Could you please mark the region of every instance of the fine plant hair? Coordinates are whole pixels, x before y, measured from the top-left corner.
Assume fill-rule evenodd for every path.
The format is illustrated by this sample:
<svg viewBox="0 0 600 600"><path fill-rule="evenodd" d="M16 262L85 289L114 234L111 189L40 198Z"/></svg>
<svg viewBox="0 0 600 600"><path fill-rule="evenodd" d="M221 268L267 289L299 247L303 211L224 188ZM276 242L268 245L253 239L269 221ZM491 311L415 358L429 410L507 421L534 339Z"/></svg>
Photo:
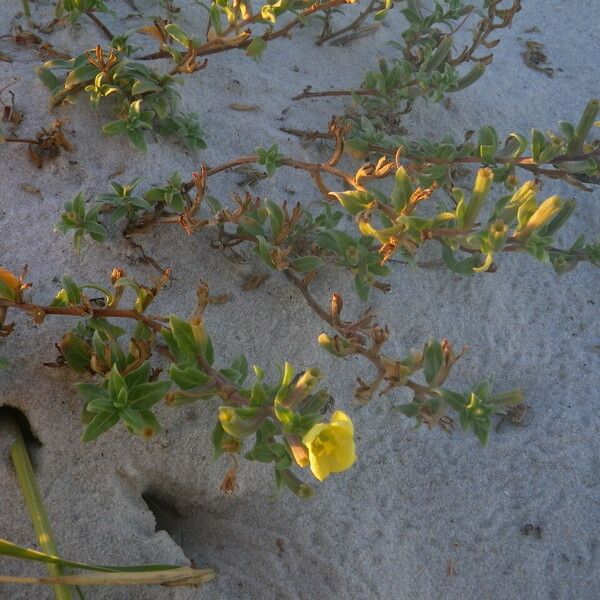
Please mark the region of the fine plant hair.
<svg viewBox="0 0 600 600"><path fill-rule="evenodd" d="M361 88L318 92L307 87L295 99L345 95L353 101L343 114L312 131L285 130L307 140L319 139L330 147L329 159L315 163L282 154L274 143L211 166L200 161L197 172L165 174L163 185L147 187L140 176L130 181L107 181L109 189L87 199L82 192L66 201L55 230L72 236L76 252L105 240L109 229L120 229L124 240L160 273L152 282L140 282L115 267L108 282L78 282L66 274L54 299L31 298L26 268L18 275L17 259L0 272L0 335L9 336L15 328L7 317L17 310L29 314L38 325L51 316L79 317L79 322L57 342L57 363L82 375L77 389L83 401L83 442L93 441L118 425L146 439L161 431L153 408L160 402L175 408L202 400L217 400L212 446L216 457L224 453L272 465L276 484L306 498L314 492L300 471L308 466L318 480L350 467L355 458L351 418L340 410L324 420L332 398L320 383L324 375L318 367L283 364L277 377L268 377L273 365L252 366L244 354L225 365L217 353L224 342L211 332L210 305L219 302L205 282L198 282L196 303L185 316L150 313L155 296L163 294L171 273L144 252L142 236L161 227L177 227L183 235L208 235L215 250L236 258L238 246L249 247L267 270L280 274L323 322L323 331L314 333L318 346L340 359L358 355L372 367L369 379L357 378L356 399L365 404L402 387L412 393L412 401L392 409L420 424L450 432L457 424L487 445L494 415L510 415L524 406L521 390L493 390L490 379L483 377L465 390L450 385L451 369L465 349L455 350L448 339L431 339L399 356L390 355L385 346L393 334L368 306L350 317L338 292L324 305L317 300L313 287L328 285L316 276L331 264L351 277L358 298L365 303L375 293L393 293L389 279L394 268L419 267L419 251L424 245L438 248L440 264L463 276L481 277L502 267L504 253L522 253L563 274L583 263L600 267L600 240L587 239L583 233L564 245L558 234L578 206L577 200L542 191L542 182L563 181L582 193L600 182L600 144L592 139L600 108L600 99L589 100L577 123L559 122L556 131L509 132L505 138L490 124L456 139L414 140L406 136L401 125L417 101L440 102L447 94L460 92L483 76L498 40L495 34L510 25L521 7L521 1L482 0L476 7L454 0L435 2L429 12L416 1L397 2L409 26L391 42L400 55L366 74ZM146 150L146 131L180 138L194 151L206 145L197 115L178 111L178 79L207 67L210 54L239 49L259 60L267 44L284 38L310 18L321 17L324 27L316 43L322 48L349 35L365 35L395 7L388 1L367 3L349 25L338 27L334 15L344 1L306 2L285 0L253 10L251 4L217 0L210 5L207 32L188 33L168 14L137 30L114 36L98 17L107 7L96 0L63 0L54 25L88 16L110 41L72 59L53 58L37 70L50 92L52 109L87 92L92 106L109 106L115 118L103 126L104 135L124 135L140 150ZM285 199L265 199L248 193L217 198L210 181L225 171L243 166L259 169L262 177L277 177L284 168L300 171L314 184L305 202L292 204ZM134 33L146 34L159 45L157 51L144 55L129 43ZM166 58L170 66L164 73L147 65ZM226 492L235 489L235 474L229 474L222 485ZM337 450L336 461L322 462L329 445ZM470 42L462 47L457 36L472 27ZM470 173L458 182L458 167Z"/></svg>

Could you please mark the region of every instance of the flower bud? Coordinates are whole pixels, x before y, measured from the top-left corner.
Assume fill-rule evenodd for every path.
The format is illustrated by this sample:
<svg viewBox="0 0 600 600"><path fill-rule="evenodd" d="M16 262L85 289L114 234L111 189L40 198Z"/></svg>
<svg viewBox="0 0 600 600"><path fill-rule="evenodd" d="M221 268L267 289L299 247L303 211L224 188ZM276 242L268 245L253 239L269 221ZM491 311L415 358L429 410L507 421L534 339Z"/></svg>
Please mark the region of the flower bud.
<svg viewBox="0 0 600 600"><path fill-rule="evenodd" d="M321 378L321 374L319 370L315 368L309 368L297 381L294 387L283 401L283 405L289 408L295 408L308 396L312 393L319 383Z"/></svg>
<svg viewBox="0 0 600 600"><path fill-rule="evenodd" d="M219 420L224 431L237 438L243 438L251 435L257 431L262 424L266 416L264 409L259 407L245 408L235 408L226 406L219 409Z"/></svg>
<svg viewBox="0 0 600 600"><path fill-rule="evenodd" d="M560 196L556 195L545 200L534 212L523 227L515 233L515 238L520 240L525 239L531 235L536 230L542 227L560 212L564 204L564 201Z"/></svg>
<svg viewBox="0 0 600 600"><path fill-rule="evenodd" d="M490 245L492 249L496 251L501 249L504 245L506 241L508 234L508 227L502 220L498 219L493 223L490 226L488 230L488 236Z"/></svg>
<svg viewBox="0 0 600 600"><path fill-rule="evenodd" d="M321 333L318 338L318 342L321 347L336 357L343 358L353 353L353 350L351 342L337 335L332 338L327 333Z"/></svg>
<svg viewBox="0 0 600 600"><path fill-rule="evenodd" d="M491 186L493 179L493 173L491 168L483 168L478 171L474 187L471 195L471 199L465 210L462 225L466 228L472 228L483 206L483 204Z"/></svg>
<svg viewBox="0 0 600 600"><path fill-rule="evenodd" d="M299 467L304 468L309 465L309 456L307 448L303 445L299 437L295 435L287 434L286 438L289 448L296 463Z"/></svg>
<svg viewBox="0 0 600 600"><path fill-rule="evenodd" d="M524 395L522 389L516 389L505 392L492 394L488 401L492 404L501 405L505 406L522 404L524 400Z"/></svg>
<svg viewBox="0 0 600 600"><path fill-rule="evenodd" d="M293 492L301 498L308 499L313 496L314 492L313 488L309 485L303 482L288 469L280 471L283 483Z"/></svg>

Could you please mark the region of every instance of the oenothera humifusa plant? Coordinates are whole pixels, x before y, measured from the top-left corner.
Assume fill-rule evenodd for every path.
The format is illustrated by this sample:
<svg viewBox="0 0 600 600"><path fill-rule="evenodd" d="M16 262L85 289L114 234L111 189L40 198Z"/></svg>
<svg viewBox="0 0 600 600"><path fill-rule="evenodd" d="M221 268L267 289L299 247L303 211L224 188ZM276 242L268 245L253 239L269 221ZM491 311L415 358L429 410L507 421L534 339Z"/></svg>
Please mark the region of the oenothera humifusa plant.
<svg viewBox="0 0 600 600"><path fill-rule="evenodd" d="M71 60L53 59L36 71L52 93L50 101L51 106L74 101L75 96L82 90L88 93L91 104L96 107L101 102L111 103L118 118L104 125L103 132L108 135L126 135L135 147L142 151L146 150L145 132L152 129L163 136L178 135L192 150L206 147L196 113L183 113L178 110L179 95L174 88L177 79L172 75L159 73L143 64L127 60L123 52L113 49L106 51L98 47ZM67 70L67 76L62 81L55 75L54 70Z"/></svg>
<svg viewBox="0 0 600 600"><path fill-rule="evenodd" d="M93 105L110 96L118 119L105 125L102 130L108 135L125 134L139 150L145 150L144 131L153 129L162 135L179 135L191 149L205 147L196 113L184 114L177 110L177 95L173 87L178 75L193 73L207 66L205 56L242 48L249 57L260 58L270 40L288 36L293 29L315 15L325 19L325 26L318 45L331 40L340 34L356 30L370 14L381 21L393 6L390 1L371 1L351 24L336 31L331 30L331 15L349 0L328 0L321 2L286 0L264 4L255 11L250 3L218 0L210 4L208 30L203 36L187 33L180 25L158 17L150 24L114 37L100 21L95 13L107 11L104 3L96 0L76 0L62 3L60 12L66 11L72 22L85 13L99 26L111 41L108 49L97 47L70 60L52 59L37 71L52 93L51 107L70 101L84 88ZM362 152L370 136L370 127L388 129L396 124L399 116L409 111L418 96L440 101L446 93L461 91L479 79L493 55L476 55L481 48L493 48L499 41L489 39L494 32L510 25L521 3L516 0L507 8L501 8L502 0L485 0L480 8L455 0L436 3L430 13L424 14L419 2L407 1L398 3L408 24L400 42L389 42L403 53L392 65L380 60L378 72L368 72L360 89L312 92L309 85L296 99L320 96L343 95L352 96L359 110L350 111L348 118L348 141L357 152ZM159 44L159 51L131 58L137 49L128 42L133 32L149 36ZM481 18L472 25L472 42L456 53L456 34L469 19L479 14ZM141 62L168 58L174 64L167 73L162 74ZM62 80L55 76L55 70L66 70L68 75ZM472 65L466 72L459 71L460 65Z"/></svg>
<svg viewBox="0 0 600 600"><path fill-rule="evenodd" d="M359 296L366 298L371 288L387 290L385 278L396 251L411 261L421 244L438 242L446 265L463 274L491 271L496 253L524 251L562 271L583 260L599 265L599 245L580 242L565 250L553 246L552 238L573 210L574 204L555 195L538 200L538 185L531 180L517 184L510 168L545 169L534 161L524 161L522 152L513 152L514 164L479 168L471 192L453 191L454 203L431 216L417 216L417 209L428 204L439 186L433 182L427 189L416 185L420 177L430 178L436 161L400 164L401 154L364 165L352 175L337 166L343 150L343 136L334 123L330 132L337 144L329 163L307 163L280 155L275 146L210 169L205 167L187 184L175 173L165 185L139 192L140 180L125 185L113 183L111 193L99 195L97 205L87 210L82 194L66 207L58 227L63 231L74 230L78 245L87 232L101 239L105 230L98 221L104 213L114 222L125 219L125 234L142 233L157 225L179 224L188 234L205 229L216 232L215 246L229 252L242 243L250 244L268 268L281 272L332 331L319 335L319 344L336 357L363 356L375 369L371 381L358 380L357 398L363 402L401 386L413 391L413 401L398 409L418 422L451 430L454 412L464 429L472 429L483 443L487 441L493 414L505 412L523 399L518 391L494 394L485 380L464 394L444 387L451 367L459 356L447 341L429 341L422 349L398 359L383 352L390 331L376 322L370 310L349 322L342 317L343 300L334 293L329 307L321 306L309 290L317 272L326 260L333 260L353 274ZM131 431L148 436L159 427L149 408L164 396L168 404L176 405L216 396L224 401L213 443L223 443L221 450L239 451L242 439L254 436L254 447L246 454L247 458L275 462L278 480L305 493L289 472L291 461L302 467L326 436L337 431L346 449L337 456L337 446L324 444L340 462L328 463L332 471L349 465L353 459L348 417L336 413L329 429L316 417L329 395L315 392L320 372L311 368L295 381L291 367L287 364L275 385L265 383L263 370L255 369L255 382L246 387L247 361L242 357L225 369L215 370L213 346L199 319L209 299L203 287L199 307L188 322L173 318L169 322L142 316L161 285L147 289L116 272L113 285L120 291L129 286L137 296L131 313L115 312L121 294L103 290L105 308L90 307L80 287L67 278L52 308L4 302L5 308L20 308L39 315L68 314L88 311L93 316L84 327L68 334L59 345L64 361L73 368L91 371L104 378L101 383L80 386L91 421L84 435L87 440L122 420ZM247 196L238 198L232 210L206 193L209 178L236 165L254 163L263 165L270 174L284 167L306 170L329 201L316 216L303 208ZM160 333L168 347L170 383L150 382L151 370L146 363L154 334ZM123 334L97 318L131 317L143 322L131 338L129 356L112 340ZM495 177L512 191L495 200L486 220L480 220ZM357 230L352 234L338 226L344 213L332 207L332 201L355 218ZM333 176L354 189L338 192L329 191L323 178ZM389 179L394 183L388 193L371 185ZM563 151L593 153L583 142ZM313 472L322 479L325 472L313 455ZM581 122L589 119L597 104L590 103ZM495 157L493 143L490 151L480 147L478 151ZM584 126L562 127L575 133ZM153 390L140 401L141 390ZM503 148L512 148L514 135ZM591 162L582 164L591 172Z"/></svg>
<svg viewBox="0 0 600 600"><path fill-rule="evenodd" d="M87 92L92 106L110 103L118 119L105 124L102 129L106 135L126 135L135 147L142 151L146 150L145 132L152 129L163 136L177 135L193 150L206 147L196 113L183 113L178 110L179 93L174 88L181 75L204 69L206 62L202 57L229 50L243 49L249 57L260 58L268 41L288 35L291 30L313 14L331 10L348 0L328 0L324 2L307 2L288 0L263 5L256 13L248 3L214 1L210 8L210 27L204 39L186 33L175 23L156 18L153 23L114 37L97 17L96 12L106 12L106 5L98 0L70 0L61 3L58 12L61 16L66 11L73 23L83 14L89 16L111 40L108 48L96 47L69 60L61 58L52 59L37 69L38 75L51 92L50 108L73 101L81 91ZM149 36L159 43L159 51L136 58L130 58L136 49L128 42L130 35L135 32ZM160 73L143 62L168 57L174 64L167 73ZM282 27L276 27L278 20L288 13L292 16ZM250 25L261 27L262 32L253 36ZM64 78L58 78L54 71L67 71ZM60 20L58 15L53 24Z"/></svg>
<svg viewBox="0 0 600 600"><path fill-rule="evenodd" d="M373 130L390 134L398 130L401 116L411 111L416 99L421 98L434 102L440 102L446 94L459 92L473 84L484 74L485 68L492 60L493 56L489 51L499 43L499 39L489 39L499 30L510 26L516 13L521 9L521 0L506 3L502 0L486 0L476 6L456 0L434 2L428 11L419 0L407 0L400 9L407 22L407 27L398 38L388 43L401 52L401 56L390 61L381 58L377 70L367 72L359 89L313 91L309 85L295 99L335 96L352 96L353 107L348 108L345 120L348 130L346 134L347 148L362 156L374 134ZM469 27L471 35L466 44L457 34L464 27Z"/></svg>
<svg viewBox="0 0 600 600"><path fill-rule="evenodd" d="M497 1L488 1L471 46L456 54L453 48L456 21L470 16L472 8L453 1L425 16L416 3L408 3L411 30L404 35L403 60L369 75L359 92L333 93L357 97L364 111L333 125L322 137L335 140L334 153L326 163L312 163L281 155L275 145L211 168L205 166L187 183L175 172L164 185L143 190L140 178L128 183L111 182L111 189L88 208L82 194L67 204L57 229L74 232L77 248L86 234L100 242L106 234L106 223L123 222L127 239L161 225L178 224L189 234L205 229L215 233L215 246L230 253L240 244L249 244L269 269L281 272L331 330L318 336L319 345L336 357L362 356L375 368L370 381L358 380L357 398L363 402L401 386L413 391L413 401L398 409L418 422L451 430L454 414L464 429L472 429L483 444L487 441L493 414L505 412L523 399L518 391L494 394L485 380L462 394L444 387L450 370L459 355L446 340L429 342L401 359L383 352L390 333L368 309L351 321L342 318L343 299L334 293L329 306L320 305L309 290L321 266L331 260L352 273L359 296L365 300L372 289L388 290L386 278L398 252L405 262L416 262L418 248L427 243L439 243L444 263L463 275L492 271L500 252L526 252L564 272L582 260L599 265L600 245L578 238L570 248L559 248L552 239L574 209L574 201L551 195L540 196L539 178L559 178L581 187L598 176L598 147L585 141L598 113L598 101L590 102L578 126L561 123L562 135L532 131L531 139L513 132L502 145L494 128L481 128L475 142L413 142L397 136L393 115L409 110L415 98L423 96L436 100L475 81L491 57L475 57L476 49L497 43L486 38L496 29L509 25L520 2L501 10ZM248 366L245 357L218 371L214 365L214 352L202 320L208 292L201 287L199 306L190 319L147 317L144 313L164 279L149 289L115 271L112 289L77 285L67 277L55 301L49 307L23 302L24 281L5 272L1 310L26 310L39 321L51 314L83 315L86 319L59 343L63 363L96 376L96 382L81 384L88 424L83 437L90 440L121 421L132 432L148 437L159 428L151 407L164 398L172 406L217 396L221 402L213 442L216 452L237 452L251 441L246 457L274 463L277 481L304 495L309 493L290 468L310 466L317 479L346 468L354 461L353 431L349 417L338 411L327 424L320 415L329 395L318 390L319 372L311 368L297 378L288 364L270 385L261 369L255 368L253 382L246 384ZM161 113L144 110L168 96L171 79L160 89L160 75L138 67L141 60L170 56L175 64L167 78L203 67L197 58L234 47L253 49L250 35L228 45L222 39L239 34L231 22L205 42L195 40L174 24L157 21L145 31L162 44L157 54L130 60L132 49L120 40L110 52L99 51L67 66L68 76L62 84L41 72L54 91L54 102L62 102L85 87L93 103L111 95L122 100L117 128L142 148L142 130L161 125ZM319 212L251 196L236 197L233 207L207 194L208 179L224 170L251 164L261 165L271 177L282 167L307 171L326 201ZM455 167L462 164L480 167L470 188L462 191L454 182ZM156 342L169 363L168 376L160 378L148 363ZM372 159L355 171L342 170L340 160L346 150ZM111 321L124 317L139 321L126 350L119 341L125 333ZM136 300L131 309L118 308L124 287L133 290ZM344 211L354 217L355 229L340 226ZM100 307L84 293L89 288L101 291ZM471 62L476 64L461 76L455 67ZM531 172L535 180L519 181L520 171ZM492 194L493 183L505 185L502 195ZM253 48L260 50L266 39L263 35ZM450 201L440 194L441 189L451 192ZM241 14L234 19L260 18ZM302 97L322 94L306 91ZM127 76L119 82L121 69Z"/></svg>
<svg viewBox="0 0 600 600"><path fill-rule="evenodd" d="M254 365L252 381L247 381L249 370L246 356L239 356L229 366L218 368L212 341L204 325L203 313L210 300L206 284L199 285L197 306L188 319L147 315L147 309L166 280L167 274L149 287L137 283L118 270L113 271L110 287L91 284L78 285L68 276L62 278L63 287L49 305L34 304L23 299L29 285L3 268L0 272L0 312L3 336L9 335L14 327L4 321L11 310L26 311L39 324L51 315L80 316L81 322L57 344L60 354L58 362L98 380L79 383L77 388L84 401L84 441L91 441L120 422L130 431L143 437L152 437L160 428L152 407L162 400L169 406L180 406L202 400L219 399L218 416L212 439L215 454L240 452L246 446L245 458L273 464L278 487L284 485L303 496L311 495L311 487L299 479L292 469L309 467L319 481L350 467L356 459L352 422L344 412L336 410L328 421L323 418L324 407L330 403L330 395L320 387L321 373L316 367L297 374L289 363L284 364L278 379L270 383L262 368ZM421 351L414 352L404 359L393 359L380 352L388 336L387 330L375 324L368 310L356 323L341 321L342 300L335 294L329 312L333 327L346 337L321 335L319 342L336 356L363 355L382 371L372 389L386 381L389 387L406 386L415 392L415 402L402 410L427 424L450 428L452 421L446 414L449 407L457 412L463 427L473 429L483 443L487 439L491 415L521 401L520 391L493 395L488 383L483 382L464 395L442 386L456 357L448 342L429 341ZM121 343L126 331L114 323L115 319L131 319L138 322L126 346ZM154 347L168 363L164 376L149 364ZM122 308L123 292L130 288L134 297L130 308ZM314 305L305 285L289 272L290 277ZM410 377L423 371L426 384L420 384ZM366 385L361 380L363 401L367 399Z"/></svg>
<svg viewBox="0 0 600 600"><path fill-rule="evenodd" d="M452 269L465 275L494 269L494 257L502 252L527 252L543 262L549 262L560 274L584 260L598 265L600 247L580 236L570 248L559 248L554 239L575 208L576 201L549 194L541 198L539 178L561 179L584 189L583 181L594 181L600 172L600 149L585 140L599 112L600 101L589 101L578 124L560 123L565 135L533 129L530 141L523 134L511 133L502 146L494 129L487 126L480 129L476 143L453 144L449 141L399 146L388 152L384 146L374 148L381 158L363 165L353 174L339 167L344 148L344 131L334 121L328 134L336 143L329 162L311 163L280 155L276 147L258 148L255 155L243 156L212 168L205 167L187 183L175 172L163 186L139 192L140 178L126 185L113 182L110 194L100 194L91 208L87 209L82 194L69 204L58 225L59 231L74 231L76 248L87 233L97 241L105 235L99 216L108 212L112 223L124 218L126 235L141 234L156 226L178 224L188 233L210 228L217 233L219 247L230 250L240 243L250 243L270 269L311 274L321 268L326 260L332 260L352 273L359 296L366 300L372 287L386 291L392 255L400 253L407 262L414 262L417 250L426 243L439 243L443 261ZM326 200L316 215L298 205L293 208L253 196L235 197L235 209L226 208L222 202L207 193L208 179L223 171L248 164L263 165L268 176L283 167L307 171ZM452 185L456 165L483 164L469 193ZM343 214L336 205L355 218L356 228L353 232L340 225ZM333 192L324 180L332 177L350 189ZM492 185L504 190L489 209ZM519 172L533 175L535 179L519 181ZM432 200L438 201L436 214L430 211ZM450 193L449 200L440 195L444 189Z"/></svg>

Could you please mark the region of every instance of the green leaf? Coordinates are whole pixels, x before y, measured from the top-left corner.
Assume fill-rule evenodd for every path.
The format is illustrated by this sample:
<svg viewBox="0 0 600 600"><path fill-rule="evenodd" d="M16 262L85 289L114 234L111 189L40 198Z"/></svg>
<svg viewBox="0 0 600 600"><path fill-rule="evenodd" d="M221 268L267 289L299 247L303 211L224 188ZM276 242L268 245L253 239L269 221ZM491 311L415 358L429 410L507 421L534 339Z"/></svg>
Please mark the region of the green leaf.
<svg viewBox="0 0 600 600"><path fill-rule="evenodd" d="M111 371L108 377L108 388L111 398L116 400L122 392L127 392L127 388L124 377L120 373L116 364L113 364Z"/></svg>
<svg viewBox="0 0 600 600"><path fill-rule="evenodd" d="M544 134L540 130L533 128L531 134L531 138L532 156L535 162L539 162L540 156L544 150L547 144Z"/></svg>
<svg viewBox="0 0 600 600"><path fill-rule="evenodd" d="M89 366L92 354L90 345L79 337L69 332L64 336L59 345L61 352L69 367L78 372L85 372Z"/></svg>
<svg viewBox="0 0 600 600"><path fill-rule="evenodd" d="M222 444L224 439L227 434L222 427L219 421L218 421L215 426L212 433L211 439L213 447L213 455L215 459L219 457L223 452Z"/></svg>
<svg viewBox="0 0 600 600"><path fill-rule="evenodd" d="M265 388L260 381L256 381L253 385L251 393L250 402L250 406L261 406L267 402L267 396L265 392Z"/></svg>
<svg viewBox="0 0 600 600"><path fill-rule="evenodd" d="M146 153L147 148L142 131L138 129L129 129L127 132L127 136L135 147L142 152Z"/></svg>
<svg viewBox="0 0 600 600"><path fill-rule="evenodd" d="M172 316L169 321L170 326L176 343L181 351L187 356L191 358L195 358L198 352L196 341L192 327L189 323L175 316Z"/></svg>
<svg viewBox="0 0 600 600"><path fill-rule="evenodd" d="M149 80L137 80L133 85L131 91L132 96L144 94L150 92L160 92L162 88L154 82Z"/></svg>
<svg viewBox="0 0 600 600"><path fill-rule="evenodd" d="M66 293L68 305L72 306L79 305L81 301L81 292L79 287L71 277L67 275L63 275L61 278L61 283Z"/></svg>
<svg viewBox="0 0 600 600"><path fill-rule="evenodd" d="M366 209L375 199L369 192L357 190L342 192L333 192L331 193L342 205L350 214L354 216Z"/></svg>
<svg viewBox="0 0 600 600"><path fill-rule="evenodd" d="M392 409L401 413L405 416L410 418L414 418L418 415L419 409L419 405L413 402L395 407Z"/></svg>
<svg viewBox="0 0 600 600"><path fill-rule="evenodd" d="M296 271L303 273L313 271L322 267L324 263L320 257L314 256L305 256L294 259L291 264L291 268Z"/></svg>
<svg viewBox="0 0 600 600"><path fill-rule="evenodd" d="M34 70L44 85L52 92L62 86L59 80L50 70L43 67L38 67Z"/></svg>
<svg viewBox="0 0 600 600"><path fill-rule="evenodd" d="M247 359L245 355L240 355L235 358L232 364L232 368L238 372L240 376L237 382L240 386L248 376L248 364Z"/></svg>
<svg viewBox="0 0 600 600"><path fill-rule="evenodd" d="M246 55L250 57L258 59L261 58L263 53L267 46L266 41L261 37L255 37L246 49Z"/></svg>
<svg viewBox="0 0 600 600"><path fill-rule="evenodd" d="M271 450L269 446L259 446L254 448L245 454L244 457L249 460L261 462L266 463L272 462L274 458L273 452Z"/></svg>
<svg viewBox="0 0 600 600"><path fill-rule="evenodd" d="M476 436L480 442L483 447L487 446L491 427L491 422L489 422L489 425L486 423L475 422L473 425L474 432Z"/></svg>
<svg viewBox="0 0 600 600"><path fill-rule="evenodd" d="M105 124L102 128L102 132L108 135L116 135L123 134L127 133L127 121L123 120L118 120Z"/></svg>
<svg viewBox="0 0 600 600"><path fill-rule="evenodd" d="M474 275L474 269L478 264L478 259L475 255L459 261L457 261L452 250L446 245L442 243L442 258L445 264L453 271L462 275Z"/></svg>
<svg viewBox="0 0 600 600"><path fill-rule="evenodd" d="M464 394L461 394L445 388L441 388L437 390L441 399L456 412L460 412L465 406L468 401Z"/></svg>
<svg viewBox="0 0 600 600"><path fill-rule="evenodd" d="M443 352L440 343L436 340L432 340L427 343L424 354L424 375L427 383L431 384L442 367L443 361Z"/></svg>
<svg viewBox="0 0 600 600"><path fill-rule="evenodd" d="M210 22L219 36L222 32L221 19L221 14L218 6L215 1L211 5L209 12L210 16Z"/></svg>
<svg viewBox="0 0 600 600"><path fill-rule="evenodd" d="M65 89L73 87L77 85L89 82L94 80L99 71L97 67L88 63L76 68L69 73L64 84Z"/></svg>
<svg viewBox="0 0 600 600"><path fill-rule="evenodd" d="M357 274L354 279L355 288L359 297L363 301L367 301L369 296L370 291L370 287L361 275Z"/></svg>
<svg viewBox="0 0 600 600"><path fill-rule="evenodd" d="M171 23L165 26L166 32L173 38L181 44L187 48L191 47L192 43L190 39L177 25Z"/></svg>
<svg viewBox="0 0 600 600"><path fill-rule="evenodd" d="M139 433L143 428L144 422L138 410L129 406L119 409L118 414L121 420L128 426L136 433Z"/></svg>
<svg viewBox="0 0 600 600"><path fill-rule="evenodd" d="M257 234L258 247L257 249L260 256L265 263L271 268L275 268L275 264L271 258L270 254L272 247L263 236Z"/></svg>
<svg viewBox="0 0 600 600"><path fill-rule="evenodd" d="M150 363L146 360L136 369L125 375L125 385L130 389L136 386L147 382L150 375Z"/></svg>
<svg viewBox="0 0 600 600"><path fill-rule="evenodd" d="M272 233L275 238L281 230L283 223L284 215L283 217L283 212L280 207L271 200L267 200L266 203L267 210L269 214Z"/></svg>
<svg viewBox="0 0 600 600"><path fill-rule="evenodd" d="M119 422L119 415L116 411L112 413L102 412L97 414L92 420L86 428L82 438L82 442L87 442L92 441L107 431Z"/></svg>
<svg viewBox="0 0 600 600"><path fill-rule="evenodd" d="M91 402L95 400L102 400L109 399L109 394L107 388L96 384L88 383L80 383L75 386L79 393L87 403Z"/></svg>
<svg viewBox="0 0 600 600"><path fill-rule="evenodd" d="M184 368L180 368L178 365L172 364L169 370L169 375L173 382L181 389L187 391L203 385L210 381L210 377L194 366L188 366Z"/></svg>
<svg viewBox="0 0 600 600"><path fill-rule="evenodd" d="M107 412L112 413L117 410L112 401L108 398L98 398L93 400L86 405L85 410L90 413L94 413Z"/></svg>
<svg viewBox="0 0 600 600"><path fill-rule="evenodd" d="M400 167L396 172L394 182L394 187L391 194L391 200L394 207L398 212L402 210L405 207L413 192L413 188L409 177L404 167Z"/></svg>
<svg viewBox="0 0 600 600"><path fill-rule="evenodd" d="M128 398L132 407L137 410L147 410L151 408L162 399L171 387L171 381L157 381L159 382L142 383L129 390Z"/></svg>

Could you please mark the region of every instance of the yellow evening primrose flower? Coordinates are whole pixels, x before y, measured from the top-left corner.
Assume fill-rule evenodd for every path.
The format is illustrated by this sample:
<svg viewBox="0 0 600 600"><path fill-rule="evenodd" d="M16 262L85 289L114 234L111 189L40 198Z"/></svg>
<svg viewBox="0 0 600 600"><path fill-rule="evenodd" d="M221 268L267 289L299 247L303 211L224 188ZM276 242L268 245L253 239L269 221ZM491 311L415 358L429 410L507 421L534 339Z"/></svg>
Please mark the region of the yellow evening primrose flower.
<svg viewBox="0 0 600 600"><path fill-rule="evenodd" d="M342 472L350 468L356 460L354 437L354 429L351 419L343 412L338 410L332 414L330 423L317 423L304 435L302 442L308 448L310 466L312 473L318 480L323 481L332 473Z"/></svg>

